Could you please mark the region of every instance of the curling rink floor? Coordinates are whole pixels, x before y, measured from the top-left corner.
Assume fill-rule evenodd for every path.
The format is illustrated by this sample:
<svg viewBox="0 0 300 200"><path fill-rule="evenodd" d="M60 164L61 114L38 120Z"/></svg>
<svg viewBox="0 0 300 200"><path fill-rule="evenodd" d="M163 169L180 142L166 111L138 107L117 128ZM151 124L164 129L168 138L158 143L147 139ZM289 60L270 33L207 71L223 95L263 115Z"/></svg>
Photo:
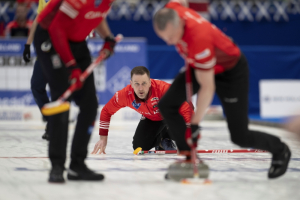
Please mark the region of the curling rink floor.
<svg viewBox="0 0 300 200"><path fill-rule="evenodd" d="M278 136L289 145L292 151L292 156L287 173L283 176L274 180L269 180L267 176L271 155L267 153L213 154L200 154L202 159L210 166L210 178L213 184L203 185L186 185L165 180L164 176L169 164L184 157L173 155L133 155L132 138L138 121L118 123L112 121L106 152L106 155L88 155L86 163L92 169L105 175L105 180L101 182L73 182L66 180L66 184L51 184L47 182L50 165L47 155L47 142L41 139L44 129L44 124L40 122L0 122L0 200L102 200L136 200L166 200L170 199L191 200L195 199L212 200L300 200L300 142L294 134L286 132L280 129L258 126L250 126L251 128L268 132ZM224 122L208 121L202 123L203 129L199 149L240 149L230 142L228 131ZM95 128L89 146L90 153L99 138L97 126ZM74 124L70 124L70 132L68 149L70 149L71 136L74 129ZM65 166L68 167L69 158Z"/></svg>

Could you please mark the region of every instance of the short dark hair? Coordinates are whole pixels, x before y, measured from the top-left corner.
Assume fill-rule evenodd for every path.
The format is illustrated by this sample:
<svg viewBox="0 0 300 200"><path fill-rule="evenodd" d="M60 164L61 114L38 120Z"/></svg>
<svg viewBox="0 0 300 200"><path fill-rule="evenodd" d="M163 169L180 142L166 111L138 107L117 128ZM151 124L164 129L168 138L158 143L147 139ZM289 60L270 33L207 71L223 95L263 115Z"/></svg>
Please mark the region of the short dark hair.
<svg viewBox="0 0 300 200"><path fill-rule="evenodd" d="M169 22L174 23L175 25L177 18L178 20L178 15L176 11L172 9L167 8L163 8L156 12L153 18L153 22L157 29L161 31L165 30L166 27Z"/></svg>
<svg viewBox="0 0 300 200"><path fill-rule="evenodd" d="M138 67L134 67L131 71L131 79L134 74L137 75L142 75L147 74L147 75L150 79L150 72L146 67L142 66L136 66Z"/></svg>

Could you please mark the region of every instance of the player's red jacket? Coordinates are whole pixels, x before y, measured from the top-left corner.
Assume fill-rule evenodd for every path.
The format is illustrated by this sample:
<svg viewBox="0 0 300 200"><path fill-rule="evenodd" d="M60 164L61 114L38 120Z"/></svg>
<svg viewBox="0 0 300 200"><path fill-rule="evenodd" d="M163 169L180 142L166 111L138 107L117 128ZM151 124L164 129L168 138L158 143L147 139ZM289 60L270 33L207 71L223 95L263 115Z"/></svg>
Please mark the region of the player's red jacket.
<svg viewBox="0 0 300 200"><path fill-rule="evenodd" d="M234 43L234 42L215 26L202 17L193 10L183 6L176 2L170 2L164 7L173 9L177 12L180 18L184 20L185 24L184 30L184 34L182 38L176 46L177 50L180 54L193 68L198 69L205 70L210 69L214 67L216 73L220 73L233 68L238 61L241 54L239 49Z"/></svg>
<svg viewBox="0 0 300 200"><path fill-rule="evenodd" d="M18 21L10 21L12 22L8 23L5 29L5 33L6 35L10 35L11 29L15 28L19 28L19 27L21 28L17 22ZM28 28L28 35L30 30L30 29L32 25L33 21L29 20L26 21L26 27L24 28Z"/></svg>
<svg viewBox="0 0 300 200"><path fill-rule="evenodd" d="M114 0L51 0L45 8L38 16L38 22L42 28L47 29L51 38L52 43L55 49L67 67L75 64L76 62L70 50L69 41L76 42L83 42L90 32L99 25L101 21L105 18L109 11L110 7Z"/></svg>
<svg viewBox="0 0 300 200"><path fill-rule="evenodd" d="M154 121L159 121L163 120L163 119L159 112L158 105L159 101L166 92L171 85L161 80L150 79L151 81L151 87L150 87L147 99L143 101L138 98L135 94L133 88L129 85L117 92L115 94L110 100L103 108L101 112L100 119L100 124L99 135L107 136L111 118L111 116L115 113L120 109L124 107L129 107L133 109L147 118ZM181 107L179 111L184 118L184 119L188 124L190 121L190 109L192 109L186 101Z"/></svg>

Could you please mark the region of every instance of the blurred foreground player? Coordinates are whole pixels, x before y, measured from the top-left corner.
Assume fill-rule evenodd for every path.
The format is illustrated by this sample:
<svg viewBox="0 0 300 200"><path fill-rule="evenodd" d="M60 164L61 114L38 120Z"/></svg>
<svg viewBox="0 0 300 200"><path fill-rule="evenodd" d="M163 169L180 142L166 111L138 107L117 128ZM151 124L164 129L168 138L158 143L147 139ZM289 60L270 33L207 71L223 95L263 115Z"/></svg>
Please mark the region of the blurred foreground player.
<svg viewBox="0 0 300 200"><path fill-rule="evenodd" d="M46 86L47 82L44 75L43 74L42 69L39 62L37 58L34 64L33 73L31 79L31 90L35 100L40 110L47 103L49 103L49 99L46 90ZM26 63L30 62L31 55L30 48L31 43L32 45L34 35L37 25L37 16L32 24L29 35L27 39L23 53L23 58ZM38 14L43 10L49 0L39 0L39 5L37 11ZM42 137L43 139L48 140L49 140L48 127L48 123L46 125L45 132ZM48 122L48 117L49 116L43 116L43 120L47 122Z"/></svg>
<svg viewBox="0 0 300 200"><path fill-rule="evenodd" d="M163 9L158 11L154 17L154 28L158 36L164 40L169 45L175 45L178 51L191 69L192 76L193 94L198 93L197 105L197 109L191 120L192 138L194 143L188 145L185 141L185 132L186 128L185 123L180 116L178 112L179 107L186 99L186 81L184 72L178 75L169 89L158 105L162 115L170 129L171 136L175 141L181 153L186 154L188 160L190 157L190 145L197 145L197 137L200 132L198 125L203 117L206 109L211 103L215 90L221 101L226 118L232 141L239 146L247 148L254 148L266 150L272 153L272 163L268 173L268 178L275 178L280 176L286 172L290 158L291 153L287 145L281 142L279 138L268 134L257 131L252 131L248 129L248 93L249 77L247 60L238 47L224 34L216 27L192 10L183 6L177 2L170 1Z"/></svg>
<svg viewBox="0 0 300 200"><path fill-rule="evenodd" d="M144 150L151 150L154 146L156 150L176 150L176 147L169 136L168 129L161 116L157 105L159 101L169 88L170 84L160 80L150 79L150 71L145 67L139 66L132 69L130 84L121 90L117 92L103 108L100 117L100 127L99 131L100 139L96 144L92 153L96 155L99 150L99 154L104 153L105 155L105 150L107 143L108 131L110 123L111 117L114 114L120 109L124 107L128 107L143 115L142 116L133 138L133 148L134 150L140 147ZM185 102L182 106L179 111L185 122L189 123L190 119L190 106Z"/></svg>
<svg viewBox="0 0 300 200"><path fill-rule="evenodd" d="M69 80L75 84L78 91L73 93L72 98L79 107L80 111L78 117L71 150L71 160L68 175L68 180L101 180L105 177L101 174L97 174L87 168L84 162L87 155L87 147L94 125L98 105L95 88L93 73L83 83L79 78L82 73L91 63L91 57L85 39L94 28L105 40L101 53L105 53L108 57L113 54L114 47L116 43L112 35L105 19L113 0L93 1L71 0L51 0L43 11L38 15L38 24L34 38L37 54L50 87L52 100L57 100L69 86ZM49 133L50 137L49 148L49 156L52 166L49 179L49 182L64 182L63 174L66 157L66 151L68 128L68 119L69 111L49 117Z"/></svg>

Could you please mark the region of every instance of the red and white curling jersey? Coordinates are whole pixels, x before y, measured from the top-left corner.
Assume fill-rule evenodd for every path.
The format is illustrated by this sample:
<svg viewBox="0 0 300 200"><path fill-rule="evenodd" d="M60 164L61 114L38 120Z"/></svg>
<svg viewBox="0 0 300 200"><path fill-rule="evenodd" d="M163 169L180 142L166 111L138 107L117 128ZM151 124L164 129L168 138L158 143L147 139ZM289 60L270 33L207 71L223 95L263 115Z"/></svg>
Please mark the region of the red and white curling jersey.
<svg viewBox="0 0 300 200"><path fill-rule="evenodd" d="M233 68L238 61L240 57L241 53L239 48L234 44L234 42L215 26L205 19L195 11L189 8L183 6L177 2L170 2L164 7L174 9L178 14L180 18L184 20L185 24L184 30L184 34L182 38L176 46L176 48L179 53L189 64L191 66L196 69L206 70L209 69L214 68L216 73L220 73Z"/></svg>
<svg viewBox="0 0 300 200"><path fill-rule="evenodd" d="M158 102L166 92L170 86L170 84L160 80L151 79L151 87L150 87L147 99L143 101L138 98L135 94L133 88L129 85L117 92L115 94L110 100L103 108L101 112L100 119L100 124L99 135L107 136L111 118L111 116L115 113L120 109L125 107L129 107L134 110L141 114L145 117L153 121L159 121L163 120L158 108ZM191 118L190 113L190 109L192 109L186 101L180 108L179 113L183 116L186 123L189 123Z"/></svg>
<svg viewBox="0 0 300 200"><path fill-rule="evenodd" d="M37 20L41 27L48 30L52 42L55 49L67 67L75 64L76 62L73 56L69 46L69 41L74 42L83 42L90 32L100 24L103 19L105 19L114 0L51 0L47 5L43 11L39 14Z"/></svg>

